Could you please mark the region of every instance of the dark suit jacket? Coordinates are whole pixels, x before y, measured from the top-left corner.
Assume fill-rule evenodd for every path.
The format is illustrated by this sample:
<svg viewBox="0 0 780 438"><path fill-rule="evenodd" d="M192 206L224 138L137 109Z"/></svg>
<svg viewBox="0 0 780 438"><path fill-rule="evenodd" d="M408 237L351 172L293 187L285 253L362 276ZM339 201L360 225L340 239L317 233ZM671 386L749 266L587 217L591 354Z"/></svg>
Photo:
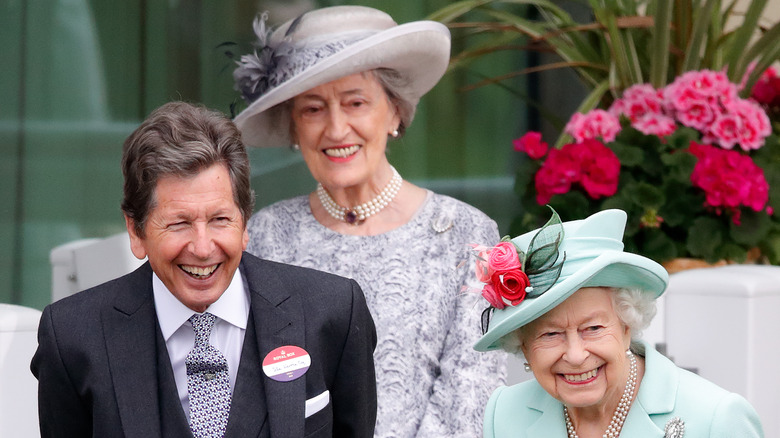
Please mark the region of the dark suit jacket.
<svg viewBox="0 0 780 438"><path fill-rule="evenodd" d="M372 437L376 413L376 394L373 353L376 342L375 328L360 287L352 280L313 270L265 261L244 252L240 268L249 286L251 309L225 437ZM147 263L132 273L54 303L44 309L38 332L39 346L30 366L39 382L39 416L42 437L192 437L179 401L172 370L155 312L150 267ZM312 363L305 375L291 382L279 382L266 377L262 370L262 360L271 350L286 345L300 346L309 353ZM321 394L329 390L331 400L325 408L306 419L304 412L306 400Z"/></svg>

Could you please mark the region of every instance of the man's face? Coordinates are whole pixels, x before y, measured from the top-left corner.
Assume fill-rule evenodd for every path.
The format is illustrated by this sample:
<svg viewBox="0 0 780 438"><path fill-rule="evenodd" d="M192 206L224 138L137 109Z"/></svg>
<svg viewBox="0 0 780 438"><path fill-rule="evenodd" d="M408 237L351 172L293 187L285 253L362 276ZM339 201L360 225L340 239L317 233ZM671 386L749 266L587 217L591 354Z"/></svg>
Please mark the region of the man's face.
<svg viewBox="0 0 780 438"><path fill-rule="evenodd" d="M229 285L248 242L248 234L240 210L234 200L231 182L225 164L215 164L190 178L171 176L161 178L158 182L155 191L156 204L149 214L143 238L136 233L132 219L126 218L133 254L140 259L146 256L156 274L177 299L193 311L202 312L219 298Z"/></svg>

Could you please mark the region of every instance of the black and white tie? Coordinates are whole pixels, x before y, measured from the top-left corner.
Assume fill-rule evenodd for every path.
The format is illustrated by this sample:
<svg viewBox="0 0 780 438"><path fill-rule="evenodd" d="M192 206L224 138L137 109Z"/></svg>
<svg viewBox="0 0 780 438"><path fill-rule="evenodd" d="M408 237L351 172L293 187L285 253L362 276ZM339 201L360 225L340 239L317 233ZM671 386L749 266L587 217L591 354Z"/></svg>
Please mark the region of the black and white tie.
<svg viewBox="0 0 780 438"><path fill-rule="evenodd" d="M207 313L193 315L189 320L195 332L195 345L185 360L188 382L188 388L190 412L190 427L195 438L220 438L224 436L229 414L231 399L227 361L225 356L209 342L211 331L216 319L214 315Z"/></svg>

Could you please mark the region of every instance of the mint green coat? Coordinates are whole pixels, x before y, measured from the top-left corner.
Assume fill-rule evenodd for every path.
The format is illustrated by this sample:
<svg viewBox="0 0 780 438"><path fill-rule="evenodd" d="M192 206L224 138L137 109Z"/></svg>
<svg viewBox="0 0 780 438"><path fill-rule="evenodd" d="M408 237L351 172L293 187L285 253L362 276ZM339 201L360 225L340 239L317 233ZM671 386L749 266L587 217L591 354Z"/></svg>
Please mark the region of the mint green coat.
<svg viewBox="0 0 780 438"><path fill-rule="evenodd" d="M725 390L699 376L678 367L647 344L643 344L646 350L645 361L645 373L641 382L637 398L632 405L621 433L621 437L640 438L664 438L664 426L672 417L679 417L685 424L684 438L763 438L763 433L757 412L742 396ZM501 387L494 391L487 405L484 422L484 438L566 438L562 403L550 396L534 379L509 387Z"/></svg>

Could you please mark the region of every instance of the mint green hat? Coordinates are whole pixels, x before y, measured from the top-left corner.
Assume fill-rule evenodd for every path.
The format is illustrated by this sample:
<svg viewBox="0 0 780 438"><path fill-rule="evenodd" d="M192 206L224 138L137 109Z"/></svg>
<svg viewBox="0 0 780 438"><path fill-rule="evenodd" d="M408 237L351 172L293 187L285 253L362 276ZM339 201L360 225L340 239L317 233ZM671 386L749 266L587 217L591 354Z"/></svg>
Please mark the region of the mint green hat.
<svg viewBox="0 0 780 438"><path fill-rule="evenodd" d="M554 282L543 287L545 291L539 295L531 294L515 306L509 305L502 309L494 309L486 332L475 344L473 348L478 351L487 351L501 348L501 338L545 314L580 289L586 287L613 287L641 289L656 298L664 292L668 283L668 273L660 264L643 256L623 251L623 236L627 216L625 211L614 209L599 212L585 219L559 223L556 230L561 230L557 258L551 271L559 275L548 280ZM548 228L544 227L511 239L518 250L527 253L535 238L542 231L549 233ZM531 287L537 288L545 279L543 275L529 275Z"/></svg>

